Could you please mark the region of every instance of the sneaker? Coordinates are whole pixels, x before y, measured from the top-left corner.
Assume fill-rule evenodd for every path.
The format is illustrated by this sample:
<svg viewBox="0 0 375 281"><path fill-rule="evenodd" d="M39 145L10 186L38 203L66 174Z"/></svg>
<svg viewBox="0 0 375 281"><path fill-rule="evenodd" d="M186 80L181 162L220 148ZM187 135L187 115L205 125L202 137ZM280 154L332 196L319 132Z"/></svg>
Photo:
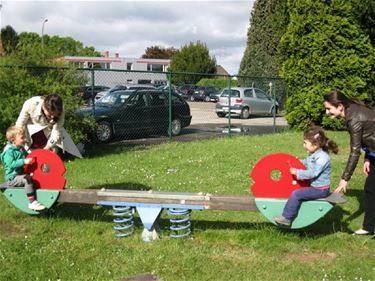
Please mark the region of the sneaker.
<svg viewBox="0 0 375 281"><path fill-rule="evenodd" d="M40 211L45 209L46 207L40 203L36 200L34 200L34 201L28 204L28 208L33 210L36 211Z"/></svg>
<svg viewBox="0 0 375 281"><path fill-rule="evenodd" d="M282 216L275 216L274 219L277 224L286 226L290 226L291 224L291 220L289 220L285 218Z"/></svg>
<svg viewBox="0 0 375 281"><path fill-rule="evenodd" d="M352 233L353 236L370 235L374 235L374 232L372 232L362 229L360 229Z"/></svg>

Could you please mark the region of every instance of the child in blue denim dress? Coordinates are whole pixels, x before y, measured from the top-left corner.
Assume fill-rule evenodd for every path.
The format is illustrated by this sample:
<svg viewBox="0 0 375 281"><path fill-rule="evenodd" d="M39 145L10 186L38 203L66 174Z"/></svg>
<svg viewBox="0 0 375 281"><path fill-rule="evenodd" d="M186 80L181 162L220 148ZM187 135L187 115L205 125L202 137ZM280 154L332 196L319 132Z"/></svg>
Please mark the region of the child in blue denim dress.
<svg viewBox="0 0 375 281"><path fill-rule="evenodd" d="M330 180L331 168L330 157L328 153L330 150L337 155L338 147L336 143L326 137L324 131L319 127L311 127L304 132L304 143L303 145L309 154L307 158L301 161L306 166L306 170L290 168L290 173L295 176L297 180L310 180L310 187L298 189L293 191L286 204L283 211L282 216L275 216L274 219L276 223L280 225L289 226L293 220L297 215L299 208L303 201L309 200L313 200L327 197L330 193Z"/></svg>

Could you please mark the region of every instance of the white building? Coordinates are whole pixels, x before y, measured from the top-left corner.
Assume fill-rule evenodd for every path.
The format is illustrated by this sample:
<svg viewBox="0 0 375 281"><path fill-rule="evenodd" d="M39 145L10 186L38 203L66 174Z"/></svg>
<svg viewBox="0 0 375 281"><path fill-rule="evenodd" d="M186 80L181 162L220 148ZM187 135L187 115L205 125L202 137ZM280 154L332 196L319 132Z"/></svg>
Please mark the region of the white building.
<svg viewBox="0 0 375 281"><path fill-rule="evenodd" d="M158 85L167 83L167 77L165 73L154 73L157 72L166 72L170 64L170 59L154 59L132 58L121 58L117 52L114 57L110 57L108 52L104 52L102 57L87 57L65 56L64 59L67 62L73 63L80 68L90 68L95 69L95 85L103 85L111 87L120 84L127 84L131 83L136 84L150 84L150 83Z"/></svg>

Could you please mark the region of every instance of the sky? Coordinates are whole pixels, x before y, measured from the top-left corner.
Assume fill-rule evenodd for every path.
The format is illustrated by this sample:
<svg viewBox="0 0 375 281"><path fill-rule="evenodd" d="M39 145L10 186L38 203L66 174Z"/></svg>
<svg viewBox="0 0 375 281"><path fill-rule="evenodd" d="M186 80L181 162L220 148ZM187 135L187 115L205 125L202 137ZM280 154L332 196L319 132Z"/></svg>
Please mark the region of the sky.
<svg viewBox="0 0 375 281"><path fill-rule="evenodd" d="M83 43L84 46L92 46L99 52L109 51L111 57L117 52L122 57L140 58L148 46L155 46L180 48L189 43L199 41L206 44L211 56L215 56L217 64L221 65L232 75L237 74L246 45L251 10L254 0L219 0L201 1L197 0L183 1L178 0L160 1L132 1L128 0L106 1L62 1L0 0L1 5L0 16L0 24L2 28L8 25L12 26L17 33L26 32L34 32L41 35L43 29L45 34L64 37L69 36ZM45 19L49 20L44 23L44 30L43 23Z"/></svg>

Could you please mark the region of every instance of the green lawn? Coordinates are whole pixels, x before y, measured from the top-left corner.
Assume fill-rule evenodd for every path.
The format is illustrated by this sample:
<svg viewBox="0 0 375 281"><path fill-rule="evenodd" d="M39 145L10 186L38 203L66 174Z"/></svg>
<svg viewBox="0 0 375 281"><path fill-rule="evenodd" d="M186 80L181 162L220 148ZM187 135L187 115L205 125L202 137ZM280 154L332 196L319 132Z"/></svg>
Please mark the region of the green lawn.
<svg viewBox="0 0 375 281"><path fill-rule="evenodd" d="M163 234L160 240L145 244L140 238L142 227L137 216L135 233L127 238L119 239L114 237L111 210L106 207L86 205L64 204L56 206L52 214L39 216L29 216L12 207L4 196L0 196L0 280L117 280L147 272L151 272L164 280L375 280L375 241L368 237L353 237L347 233L360 227L363 219L362 200L364 178L361 174L361 165L358 166L347 193L347 203L337 206L325 217L313 225L301 230L287 230L277 228L257 212L215 211L192 211L193 235L187 239L169 239L169 222L165 211L160 221ZM145 147L96 147L97 152L91 151L89 156L82 160L66 161L67 188L115 188L163 191L205 192L217 195L236 195L251 196L249 174L256 162L268 153L285 152L302 158L307 155L302 147L302 132L287 132L279 134L260 136L236 137L186 143L174 143ZM348 134L344 132L328 132L328 136L335 140L341 149L340 154L331 156L333 165L333 185L337 184L348 155Z"/></svg>

